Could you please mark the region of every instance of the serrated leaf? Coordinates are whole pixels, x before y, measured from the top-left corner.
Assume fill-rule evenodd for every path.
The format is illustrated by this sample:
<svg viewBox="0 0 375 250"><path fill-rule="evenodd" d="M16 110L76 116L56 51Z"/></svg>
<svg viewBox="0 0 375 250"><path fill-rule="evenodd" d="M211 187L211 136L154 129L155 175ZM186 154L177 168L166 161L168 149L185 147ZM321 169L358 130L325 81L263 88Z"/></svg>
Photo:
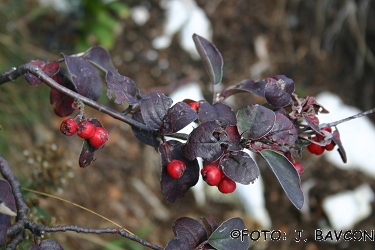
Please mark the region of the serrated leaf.
<svg viewBox="0 0 375 250"><path fill-rule="evenodd" d="M113 64L109 53L106 49L100 46L94 46L90 48L84 53L83 58L84 58L90 62L94 63L94 64L99 66L107 71L117 72L116 71L116 69Z"/></svg>
<svg viewBox="0 0 375 250"><path fill-rule="evenodd" d="M173 102L172 99L162 94L154 92L151 92L148 96L141 101L140 106L143 121L149 128L157 130L161 128L162 122L168 111Z"/></svg>
<svg viewBox="0 0 375 250"><path fill-rule="evenodd" d="M257 82L251 79L247 79L242 81L236 85L228 87L221 92L220 96L224 98L225 99L235 94L240 93L247 92L255 94L262 97L265 97L265 87L266 83L263 79L263 81L259 81Z"/></svg>
<svg viewBox="0 0 375 250"><path fill-rule="evenodd" d="M283 155L275 151L271 150L263 150L259 152L267 162L290 200L296 208L301 209L303 205L304 201L304 197L303 193L301 189L301 184L300 177L297 172L292 163Z"/></svg>
<svg viewBox="0 0 375 250"><path fill-rule="evenodd" d="M231 237L231 233L233 230L237 230L240 232L246 229L245 223L242 219L238 217L233 218L229 219L221 224L209 238L208 241L209 244L219 250L235 249L238 250L246 250L250 247L250 243L248 237L244 236L243 241L240 238L234 239Z"/></svg>
<svg viewBox="0 0 375 250"><path fill-rule="evenodd" d="M139 103L140 101L137 97L137 89L135 84L132 79L128 78L130 77L123 76L114 71L108 71L105 77L105 81L108 88L107 91L107 95L110 100L111 98L112 93L114 93L116 97L115 101L113 101L117 104L122 104L124 100L125 101L126 101L131 105L133 105Z"/></svg>
<svg viewBox="0 0 375 250"><path fill-rule="evenodd" d="M298 132L294 125L293 124L288 118L288 117L281 113L277 113L276 116L276 120L274 126L270 132L267 136L267 138L271 138L272 141L280 145L288 144L289 145L294 146L296 141L298 138Z"/></svg>
<svg viewBox="0 0 375 250"><path fill-rule="evenodd" d="M49 63L51 62L48 62L40 60L34 60L36 61L31 61L31 64L40 68L44 73L50 77L54 76L59 70L59 63L56 61ZM30 73L25 73L25 75L24 75L29 84L33 86L39 86L42 82L38 77Z"/></svg>
<svg viewBox="0 0 375 250"><path fill-rule="evenodd" d="M289 91L291 87L289 86L293 85L293 89L292 93L294 90L294 83L287 80L283 78L273 79L275 78L267 78L266 80L265 93L265 97L267 101L267 102L276 107L284 107L290 104L292 100Z"/></svg>
<svg viewBox="0 0 375 250"><path fill-rule="evenodd" d="M163 121L163 124L161 130L161 134L164 135L177 132L178 131L182 129L192 122L198 118L198 114L187 104L184 102L178 102L169 109Z"/></svg>
<svg viewBox="0 0 375 250"><path fill-rule="evenodd" d="M177 239L182 239L184 238L188 240L183 242L188 243L189 248L186 249L193 249L198 246L202 242L207 240L207 233L205 229L197 220L187 217L182 217L175 221L175 224L173 228L174 233Z"/></svg>
<svg viewBox="0 0 375 250"><path fill-rule="evenodd" d="M101 80L99 75L96 69L89 63L83 59L78 57L68 56L63 54L67 68L70 74L71 79L75 87L75 90L80 94L95 101L98 100L101 90Z"/></svg>
<svg viewBox="0 0 375 250"><path fill-rule="evenodd" d="M255 179L260 175L259 169L255 161L251 157L250 155L242 151L232 152L226 155L221 159L220 164L225 175L226 175L231 179L236 182L246 185L250 184L250 183L255 181Z"/></svg>
<svg viewBox="0 0 375 250"><path fill-rule="evenodd" d="M244 132L248 132L247 135L248 138L254 140L258 139L264 136L270 132L274 125L276 118L275 113L271 110L263 106L257 104L255 105L249 105L242 109L237 112L237 127L240 134L243 134Z"/></svg>
<svg viewBox="0 0 375 250"><path fill-rule="evenodd" d="M183 197L188 190L198 182L199 176L199 165L197 159L190 160L185 157L182 152L182 143L175 140L171 140L164 143L159 146L159 152L161 156L161 163L162 167L161 176L161 184L162 194L166 196L167 201L172 203L179 199ZM167 167L168 161L174 159L183 161L186 165L186 168L183 174L180 178L176 179L170 176L167 171Z"/></svg>
<svg viewBox="0 0 375 250"><path fill-rule="evenodd" d="M224 63L221 54L214 44L213 44L204 38L194 33L193 38L194 42L198 52L208 73L210 78L213 85L217 85L218 84L222 81L223 69L223 65Z"/></svg>
<svg viewBox="0 0 375 250"><path fill-rule="evenodd" d="M183 148L183 152L186 158L192 160L198 158L196 157L201 157L209 161L209 162L213 162L219 158L222 154L221 145L217 138L215 138L213 134L215 130L219 130L221 129L219 125L216 121L210 121L200 125L192 131L189 137L187 142Z"/></svg>
<svg viewBox="0 0 375 250"><path fill-rule="evenodd" d="M198 114L198 118L200 123L204 123L210 121L218 121L220 125L224 128L228 126L229 125L236 125L236 116L232 109L228 106L222 103L216 103L212 105L206 101L201 101L199 110Z"/></svg>
<svg viewBox="0 0 375 250"><path fill-rule="evenodd" d="M0 247L5 245L7 240L7 230L10 224L10 215L14 216L15 212L17 211L15 202L10 185L9 184L6 180L0 179Z"/></svg>

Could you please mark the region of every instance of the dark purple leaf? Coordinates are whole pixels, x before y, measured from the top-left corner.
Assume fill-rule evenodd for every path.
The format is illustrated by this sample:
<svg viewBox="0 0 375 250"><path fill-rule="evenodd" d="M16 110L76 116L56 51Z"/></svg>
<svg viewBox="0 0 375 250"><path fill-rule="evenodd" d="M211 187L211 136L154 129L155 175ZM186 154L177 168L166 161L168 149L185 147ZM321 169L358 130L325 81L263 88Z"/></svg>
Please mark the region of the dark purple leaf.
<svg viewBox="0 0 375 250"><path fill-rule="evenodd" d="M94 154L96 150L99 150L89 144L88 140L84 140L79 158L79 163L80 167L84 168L86 167L96 160L96 158L94 158ZM95 127L102 127L102 125L100 121L94 118L91 118L87 120L89 121L95 125Z"/></svg>
<svg viewBox="0 0 375 250"><path fill-rule="evenodd" d="M148 96L148 97L141 100L140 107L143 121L149 128L157 130L161 128L162 122L168 111L173 102L171 99L163 94L160 94L155 92L151 92Z"/></svg>
<svg viewBox="0 0 375 250"><path fill-rule="evenodd" d="M78 57L68 56L63 54L67 68L70 74L71 79L75 87L76 92L82 95L95 101L98 100L101 90L101 80L99 75L96 69L89 63L83 59Z"/></svg>
<svg viewBox="0 0 375 250"><path fill-rule="evenodd" d="M50 77L54 76L59 70L59 64L57 61L51 62L51 63L40 60L36 60L31 62L32 65L37 66L47 75ZM25 76L26 80L28 81L30 85L37 86L39 86L42 82L38 77L30 73L26 73Z"/></svg>
<svg viewBox="0 0 375 250"><path fill-rule="evenodd" d="M110 55L108 51L102 47L98 46L94 46L89 49L84 53L83 58L84 58L95 65L99 66L107 71L111 71L116 72L116 70L111 60L111 59Z"/></svg>
<svg viewBox="0 0 375 250"><path fill-rule="evenodd" d="M250 183L255 181L255 180L259 175L259 169L255 161L251 157L250 155L242 151L232 152L226 155L221 159L220 164L225 175L236 182L246 185L250 184Z"/></svg>
<svg viewBox="0 0 375 250"><path fill-rule="evenodd" d="M292 163L283 155L275 151L271 150L263 150L259 152L267 162L290 200L296 208L301 209L303 205L304 201L304 197L303 193L301 189L301 184L300 177L297 172Z"/></svg>
<svg viewBox="0 0 375 250"><path fill-rule="evenodd" d="M159 147L160 143L160 142L157 137L153 134L149 132L143 130L136 127L132 127L132 130L137 139L144 143L153 147L156 149ZM142 111L138 110L132 116L133 119L139 122L144 124L144 123L141 112Z"/></svg>
<svg viewBox="0 0 375 250"><path fill-rule="evenodd" d="M132 105L139 103L140 101L137 97L137 89L135 84L132 79L128 78L130 77L123 76L114 71L108 71L105 77L105 81L108 88L107 91L107 95L110 100L111 98L111 94L115 92L116 98L114 102L117 104L122 104L124 100L128 102L131 106Z"/></svg>
<svg viewBox="0 0 375 250"><path fill-rule="evenodd" d="M40 249L43 250L63 250L63 248L56 242L52 240L44 240L40 245Z"/></svg>
<svg viewBox="0 0 375 250"><path fill-rule="evenodd" d="M199 165L197 159L190 160L185 157L182 152L182 143L175 140L171 140L164 143L159 146L159 152L161 155L161 163L162 167L161 176L161 184L162 194L166 196L167 201L172 203L179 199L183 197L188 190L198 182L199 176ZM180 178L176 179L172 177L168 174L167 169L168 159L171 160L175 159L180 160L186 164L186 168L183 174Z"/></svg>
<svg viewBox="0 0 375 250"><path fill-rule="evenodd" d="M226 144L227 146L227 150L232 151L237 151L241 150L241 147L239 145L241 139L241 135L238 133L237 126L228 125L226 128L225 133L220 134L220 142L222 142Z"/></svg>
<svg viewBox="0 0 375 250"><path fill-rule="evenodd" d="M220 130L221 129L219 125L216 121L210 121L200 125L192 131L189 137L187 142L183 148L184 156L191 160L198 158L196 157L201 157L209 162L213 162L217 160L222 154L221 145L217 138L213 135L214 131Z"/></svg>
<svg viewBox="0 0 375 250"><path fill-rule="evenodd" d="M310 118L309 119L309 115L307 114L302 114L302 115L306 122L316 133L321 134L319 126Z"/></svg>
<svg viewBox="0 0 375 250"><path fill-rule="evenodd" d="M347 162L347 158L345 150L342 144L340 139L340 135L338 130L336 127L336 129L333 133L332 140L338 147L338 149L337 149L341 157L343 162L345 163Z"/></svg>
<svg viewBox="0 0 375 250"><path fill-rule="evenodd" d="M176 238L169 242L165 249L168 250L177 249L175 250L185 249L189 250L194 249L198 246L203 242L207 240L207 233L205 229L198 221L191 218L186 217L182 217L177 220L173 228L174 233ZM178 247L177 243L180 244Z"/></svg>
<svg viewBox="0 0 375 250"><path fill-rule="evenodd" d="M56 90L51 88L50 93L50 103L52 104L56 103L54 111L57 115L61 117L65 117L70 115L74 112L74 108L72 106L74 99ZM74 86L72 82L70 80L67 74L68 74L65 70L61 69L57 74L53 76L53 80L57 82L59 84L73 91L76 91Z"/></svg>
<svg viewBox="0 0 375 250"><path fill-rule="evenodd" d="M247 79L242 81L238 84L227 88L222 91L220 95L221 96L225 99L233 95L238 93L249 92L257 95L263 97L265 97L265 87L266 83L263 79L263 81L255 82L255 81L251 79Z"/></svg>
<svg viewBox="0 0 375 250"><path fill-rule="evenodd" d="M192 122L198 118L198 114L187 104L183 102L178 102L169 109L163 121L163 125L161 129L161 134L164 135L177 132L178 131L182 129Z"/></svg>
<svg viewBox="0 0 375 250"><path fill-rule="evenodd" d="M41 249L39 245L38 244L34 244L27 250L40 250Z"/></svg>
<svg viewBox="0 0 375 250"><path fill-rule="evenodd" d="M267 78L266 80L265 93L265 97L267 101L268 102L272 105L276 107L282 107L286 106L291 103L292 99L290 95L294 90L294 82L290 79L284 76L277 76L274 78Z"/></svg>
<svg viewBox="0 0 375 250"><path fill-rule="evenodd" d="M205 217L201 218L201 219L206 229L208 237L218 228L218 226L212 215L209 215L208 221Z"/></svg>
<svg viewBox="0 0 375 250"><path fill-rule="evenodd" d="M214 44L202 37L198 35L194 34L193 37L194 42L198 52L208 73L210 78L213 85L217 85L218 84L222 81L223 69L223 65L224 63L221 54Z"/></svg>
<svg viewBox="0 0 375 250"><path fill-rule="evenodd" d="M242 109L237 112L237 127L240 134L247 132L246 136L250 139L255 140L260 138L264 136L270 132L274 125L276 118L275 113L271 110L263 106L257 104L255 105L249 105Z"/></svg>
<svg viewBox="0 0 375 250"><path fill-rule="evenodd" d="M220 125L224 128L228 125L236 125L236 116L232 109L228 106L222 103L216 103L212 105L206 101L201 101L201 102L198 114L198 118L200 123L204 123L210 121L218 121Z"/></svg>
<svg viewBox="0 0 375 250"><path fill-rule="evenodd" d="M234 217L229 219L221 224L209 238L208 241L209 244L217 249L226 249L247 250L250 246L249 238L245 236L242 241L241 237L237 239L233 239L231 233L234 230L238 230L239 233L246 229L245 223L242 219L238 217Z"/></svg>
<svg viewBox="0 0 375 250"><path fill-rule="evenodd" d="M14 197L11 188L9 184L6 180L0 179L0 247L5 245L7 240L7 230L10 224L10 216L16 216L16 207Z"/></svg>
<svg viewBox="0 0 375 250"><path fill-rule="evenodd" d="M272 139L272 141L280 145L288 144L289 145L294 146L296 141L298 138L298 132L294 125L293 124L288 118L288 117L280 113L279 113L277 114L276 115L276 120L274 126L270 132L267 136L267 137Z"/></svg>

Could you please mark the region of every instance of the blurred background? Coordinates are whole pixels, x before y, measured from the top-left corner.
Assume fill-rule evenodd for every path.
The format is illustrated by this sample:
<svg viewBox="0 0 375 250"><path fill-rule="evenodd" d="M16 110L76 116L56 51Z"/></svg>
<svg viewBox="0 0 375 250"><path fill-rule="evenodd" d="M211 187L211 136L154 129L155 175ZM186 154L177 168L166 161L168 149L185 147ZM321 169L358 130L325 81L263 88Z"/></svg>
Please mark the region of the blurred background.
<svg viewBox="0 0 375 250"><path fill-rule="evenodd" d="M97 0L1 0L0 5L0 73L35 59L56 60L63 53L69 55L84 51L94 45L100 45L108 49L120 74L130 77L146 93L157 90L169 94L185 83L199 82L203 97L211 101L209 78L195 51L191 36L196 33L212 41L222 54L224 61L223 88L246 79L259 79L280 74L286 75L296 83L296 91L300 96L315 95L328 91L336 95L327 99L341 98L342 102L336 107L338 112L348 105L351 112L375 108L375 4L369 0L264 0L213 1L197 0L144 1L134 0L125 1ZM230 217L239 216L245 220L248 230L265 229L266 224L247 210L240 195L224 195L208 191L205 202L197 204L193 192L189 191L183 199L173 204L168 204L160 191L160 158L154 149L138 142L129 126L86 107L87 116L98 118L109 131L110 138L104 149L97 151L97 160L86 169L79 169L78 160L82 142L78 137L67 138L58 131L63 118L56 116L49 101L49 90L47 86L32 87L21 77L14 82L0 86L0 153L8 160L23 186L58 196L86 207L105 216L150 242L163 246L174 237L172 229L175 220L185 215L197 219L212 214L219 224ZM314 156L306 152L300 160L306 168L301 178L308 205L301 213L292 205L272 173L262 160L258 161L264 185L264 207L272 224L268 229L285 231L288 239L280 241L258 241L252 243L252 249L373 249L373 241L345 241L330 243L314 240L314 230L321 228L338 229L331 214L337 214L344 206L327 210L324 204L328 197L345 192L355 195L352 220L339 229L370 230L375 229L375 219L373 197L375 160L371 159L374 149L374 115L370 115L366 125L351 125L343 144L360 160L350 162L350 154L347 167L336 166L330 157ZM110 223L67 203L25 192L30 208L30 217L38 222L48 224L74 224L84 227L115 227ZM145 249L132 241L111 235L82 235L71 232L45 236L56 240L66 249ZM264 101L253 96L241 94L229 101L235 111L248 104ZM119 111L126 109L109 101L104 90L99 101ZM295 230L303 230L307 242L294 242ZM19 248L27 249L33 243L31 238ZM364 216L353 212L358 210L365 211ZM322 104L330 111L329 102ZM344 211L343 218L350 215Z"/></svg>

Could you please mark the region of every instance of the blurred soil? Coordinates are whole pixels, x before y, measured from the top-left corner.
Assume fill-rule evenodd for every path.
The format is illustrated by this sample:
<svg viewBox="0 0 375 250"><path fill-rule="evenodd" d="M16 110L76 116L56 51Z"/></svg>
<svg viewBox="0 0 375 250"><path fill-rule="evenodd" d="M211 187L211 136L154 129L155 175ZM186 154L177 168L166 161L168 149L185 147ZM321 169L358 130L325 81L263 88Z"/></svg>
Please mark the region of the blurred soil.
<svg viewBox="0 0 375 250"><path fill-rule="evenodd" d="M118 121L87 108L88 116L98 118L109 131L110 139L104 149L98 151L96 161L86 169L79 169L78 158L82 141L78 138L66 138L57 131L62 119L53 115L53 109L46 98L47 114L48 120L38 123L25 132L20 125L12 129L4 128L6 133L18 133L6 156L16 172L21 175L23 183L29 183L31 173L37 169L43 169L39 155L43 156L52 174L44 178L58 178L56 185L64 187L58 192L47 188L48 184L41 183L39 187L43 190L95 211L155 244L163 246L174 237L172 229L175 220L185 215L197 219L212 214L219 224L234 215L245 218L249 231L257 227L250 218L246 218L241 207L233 203L225 203L210 197L204 207L197 206L190 190L182 200L169 205L159 190L160 164L158 154L151 147L143 145L135 138L129 126ZM262 77L283 74L295 80L299 95L313 95L325 90L337 93L349 104L365 109L374 106L374 66L369 62L359 63L361 54L355 35L351 32L349 23L345 21L337 34L329 41L329 30L345 5L344 1L322 1L269 0L213 1L197 0L198 4L205 10L213 26L213 42L221 52L225 62L223 84L228 86L250 77L250 66L258 61L253 42L260 34L266 39L272 66ZM314 241L314 230L320 228L325 217L321 204L326 196L348 189L352 189L367 181L375 191L375 181L364 174L352 171L342 171L332 166L322 158L305 154L302 161L306 169L301 182L315 178L318 184L310 191L309 198L311 209L310 218L304 218L290 202L272 173L260 160L259 164L265 185L266 205L272 220L272 229L286 232L288 239L275 242L269 241L256 243L254 248L277 249L373 249L374 242L342 242L334 244ZM156 88L169 92L168 85L185 78L197 78L204 87L206 97L210 97L209 79L201 62L192 60L188 53L179 48L177 36L169 48L158 52L158 60L148 60L147 53L152 50L151 41L161 33L164 15L157 2L142 1L150 11L150 20L142 27L137 26L130 18L123 22L123 32L118 36L115 48L110 52L120 73L129 77L146 93ZM69 204L49 198L39 198L39 205L60 223L77 225L85 227L114 227L111 223ZM47 15L48 22L57 21L56 26L48 25L38 31L38 39L34 43L47 51L73 52L67 43L49 50L50 45L77 35L74 28L69 26L69 19L54 19L54 15ZM127 240L114 236L79 235L67 233L54 236L65 249L104 249L102 245L109 241L118 244L125 249L143 249ZM375 50L375 6L372 2L368 7L364 25L366 33L365 42L371 50ZM375 228L375 213L352 229L371 230ZM258 100L242 94L234 102L234 110ZM53 144L57 146L59 158L41 152ZM294 242L295 230L302 230L308 242ZM38 20L27 24L28 29L33 32L39 29ZM158 63L162 60L167 60L169 67L161 70ZM56 169L67 172L63 177L55 173ZM102 99L116 110L124 109ZM21 88L10 84L5 88ZM49 89L40 87L46 95ZM354 1L358 6L365 1ZM130 5L135 5L139 1L132 1ZM31 93L36 93L37 89L32 89ZM59 183L62 178L65 185Z"/></svg>

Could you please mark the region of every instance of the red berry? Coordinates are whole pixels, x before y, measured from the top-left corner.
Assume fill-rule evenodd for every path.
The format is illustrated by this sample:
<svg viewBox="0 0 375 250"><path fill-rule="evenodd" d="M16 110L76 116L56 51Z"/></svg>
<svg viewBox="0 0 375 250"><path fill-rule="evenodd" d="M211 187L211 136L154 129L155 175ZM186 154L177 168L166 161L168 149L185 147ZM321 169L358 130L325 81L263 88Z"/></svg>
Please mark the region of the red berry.
<svg viewBox="0 0 375 250"><path fill-rule="evenodd" d="M207 184L211 186L215 186L218 185L222 178L223 172L222 174L222 170L215 166L209 165L202 168L201 173L202 176L204 181L206 181Z"/></svg>
<svg viewBox="0 0 375 250"><path fill-rule="evenodd" d="M82 138L84 139L88 139L94 135L95 131L95 126L90 122L86 120L84 120L78 124L78 128L77 135Z"/></svg>
<svg viewBox="0 0 375 250"><path fill-rule="evenodd" d="M193 102L188 103L189 107L190 106L196 113L199 107L200 107L200 103L195 101Z"/></svg>
<svg viewBox="0 0 375 250"><path fill-rule="evenodd" d="M171 177L176 179L180 178L183 174L186 168L186 167L185 163L179 160L173 159L175 160L170 161L167 165L167 171L168 173Z"/></svg>
<svg viewBox="0 0 375 250"><path fill-rule="evenodd" d="M225 175L224 177L220 182L218 185L218 187L219 191L225 194L232 193L236 188L236 182L235 182L227 177Z"/></svg>
<svg viewBox="0 0 375 250"><path fill-rule="evenodd" d="M332 141L331 142L331 143L325 146L325 149L329 151L333 150L336 144Z"/></svg>
<svg viewBox="0 0 375 250"><path fill-rule="evenodd" d="M61 123L60 130L64 135L71 136L77 131L77 128L78 126L75 120L71 118L68 118Z"/></svg>
<svg viewBox="0 0 375 250"><path fill-rule="evenodd" d="M295 168L296 169L298 174L301 175L304 171L304 167L303 167L302 163L298 162L296 162L293 164Z"/></svg>
<svg viewBox="0 0 375 250"><path fill-rule="evenodd" d="M325 150L324 147L321 146L314 143L311 143L311 144L307 146L307 149L312 153L317 155L321 155L324 151ZM317 137L312 137L312 140L316 142L318 141Z"/></svg>
<svg viewBox="0 0 375 250"><path fill-rule="evenodd" d="M88 140L90 144L91 145L96 148L100 148L101 147L105 144L108 139L109 135L108 136L108 131L102 127L95 127L95 131L93 136L88 139Z"/></svg>

